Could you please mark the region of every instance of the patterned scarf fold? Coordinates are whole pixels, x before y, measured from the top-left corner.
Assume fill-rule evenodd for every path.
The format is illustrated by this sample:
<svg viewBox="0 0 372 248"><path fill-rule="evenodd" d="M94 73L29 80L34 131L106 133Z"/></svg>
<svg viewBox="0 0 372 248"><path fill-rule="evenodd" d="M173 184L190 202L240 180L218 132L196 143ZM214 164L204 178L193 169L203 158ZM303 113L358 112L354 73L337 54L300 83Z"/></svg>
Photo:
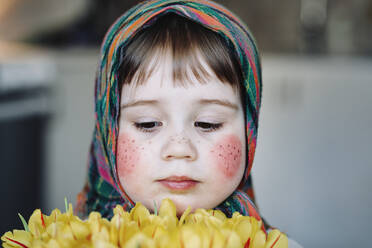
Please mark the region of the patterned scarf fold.
<svg viewBox="0 0 372 248"><path fill-rule="evenodd" d="M232 13L214 2L203 0L158 0L143 2L132 8L116 20L107 33L102 44L100 63L97 74L95 88L95 126L88 164L88 179L83 191L79 194L77 208L81 215L86 215L92 211L98 211L105 217L111 217L113 207L117 204L121 204L127 212L135 205L122 188L117 175L116 166L116 145L119 127L118 121L120 106L120 95L117 74L120 64L120 51L138 31L149 25L160 16L171 12L192 20L219 34L232 44L242 69L247 101L245 108L246 126L246 152L247 156L244 175L238 189L215 209L221 209L227 216L231 216L233 212L237 211L244 215L254 216L258 219L261 219L248 195L252 195L250 172L254 158L256 143L259 111L261 102L261 69L260 60L254 39L243 22Z"/></svg>

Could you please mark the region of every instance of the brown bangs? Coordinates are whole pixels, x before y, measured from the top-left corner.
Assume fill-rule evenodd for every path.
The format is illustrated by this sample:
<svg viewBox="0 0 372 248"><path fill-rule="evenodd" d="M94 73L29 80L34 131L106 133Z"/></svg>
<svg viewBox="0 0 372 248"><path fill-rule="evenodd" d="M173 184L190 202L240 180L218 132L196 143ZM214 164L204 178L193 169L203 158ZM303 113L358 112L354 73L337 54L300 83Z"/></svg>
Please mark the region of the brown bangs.
<svg viewBox="0 0 372 248"><path fill-rule="evenodd" d="M123 49L120 58L121 62L118 77L120 85L133 83L137 85L146 81L161 62L163 56L167 53L171 55L173 69L172 71L173 83L185 86L186 82L191 83L190 76L190 71L200 83L207 83L211 75L209 71L203 65L201 59L205 61L215 75L220 81L230 84L235 90L239 90L242 98L243 88L241 68L235 55L229 47L229 45L221 36L197 23L175 14L166 14L158 19L147 27L138 32Z"/></svg>

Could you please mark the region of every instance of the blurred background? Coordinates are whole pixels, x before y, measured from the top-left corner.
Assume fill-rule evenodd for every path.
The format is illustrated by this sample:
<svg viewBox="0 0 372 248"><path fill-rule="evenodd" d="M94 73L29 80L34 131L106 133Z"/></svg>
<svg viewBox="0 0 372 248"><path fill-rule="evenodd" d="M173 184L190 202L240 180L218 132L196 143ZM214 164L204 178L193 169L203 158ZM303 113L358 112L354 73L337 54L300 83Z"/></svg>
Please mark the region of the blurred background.
<svg viewBox="0 0 372 248"><path fill-rule="evenodd" d="M286 232L305 247L370 247L368 232L372 218L372 162L371 158L372 122L372 0L260 0L219 0L226 6L241 17L248 25L256 38L262 56L263 76L263 98L257 151L253 171L253 177L258 205L263 215L273 225ZM28 218L35 208L40 208L48 215L53 208L64 209L64 197L75 204L77 194L84 184L89 146L93 129L93 102L94 78L99 56L99 46L108 27L119 15L139 1L95 0L0 0L0 155L1 175L0 233L15 228L22 229L17 212Z"/></svg>

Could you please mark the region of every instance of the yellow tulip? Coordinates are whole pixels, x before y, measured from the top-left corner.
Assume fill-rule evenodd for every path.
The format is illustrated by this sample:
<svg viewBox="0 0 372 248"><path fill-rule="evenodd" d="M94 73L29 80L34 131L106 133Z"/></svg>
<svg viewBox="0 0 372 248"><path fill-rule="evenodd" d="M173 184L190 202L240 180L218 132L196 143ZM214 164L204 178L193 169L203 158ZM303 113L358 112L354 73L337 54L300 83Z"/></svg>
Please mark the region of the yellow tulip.
<svg viewBox="0 0 372 248"><path fill-rule="evenodd" d="M25 231L19 230L14 230L12 234L12 232L6 232L1 238L1 239L4 243L3 242L3 247L7 248L10 247L23 247L21 248L29 247L32 239L32 237L31 233Z"/></svg>
<svg viewBox="0 0 372 248"><path fill-rule="evenodd" d="M252 217L243 216L236 211L231 218L227 218L223 212L216 210L197 209L192 214L189 206L178 220L174 203L168 199L164 199L161 204L158 215L151 214L140 202L128 213L120 206L116 206L113 211L114 215L110 221L104 218L97 212L90 213L88 219L84 221L73 215L72 204L68 207L67 212L63 213L56 208L49 216L43 215L39 209L35 210L28 222L29 231L14 230L13 232L7 232L1 237L3 248L92 248L131 248L135 247L148 248L230 248L283 248L288 247L288 241L286 235L277 230L273 230L267 236L261 229L263 223Z"/></svg>

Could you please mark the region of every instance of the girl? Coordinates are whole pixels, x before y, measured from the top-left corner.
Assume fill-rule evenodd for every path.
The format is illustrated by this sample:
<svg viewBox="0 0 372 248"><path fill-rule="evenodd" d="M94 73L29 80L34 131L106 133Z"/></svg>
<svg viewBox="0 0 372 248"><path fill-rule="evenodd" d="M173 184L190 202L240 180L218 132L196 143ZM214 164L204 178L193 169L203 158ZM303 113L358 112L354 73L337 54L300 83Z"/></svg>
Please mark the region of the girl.
<svg viewBox="0 0 372 248"><path fill-rule="evenodd" d="M96 210L106 217L110 217L115 204L121 204L128 212L138 200L151 210L165 198L173 199L180 215L189 205L193 208L221 209L228 217L235 211L261 219L249 196L251 192L250 172L254 158L261 98L261 72L260 61L254 39L245 26L235 15L214 2L202 0L158 0L143 2L129 10L115 22L107 33L101 48L101 58L95 86L95 127L90 153L88 180L78 199L78 208L83 215Z"/></svg>

